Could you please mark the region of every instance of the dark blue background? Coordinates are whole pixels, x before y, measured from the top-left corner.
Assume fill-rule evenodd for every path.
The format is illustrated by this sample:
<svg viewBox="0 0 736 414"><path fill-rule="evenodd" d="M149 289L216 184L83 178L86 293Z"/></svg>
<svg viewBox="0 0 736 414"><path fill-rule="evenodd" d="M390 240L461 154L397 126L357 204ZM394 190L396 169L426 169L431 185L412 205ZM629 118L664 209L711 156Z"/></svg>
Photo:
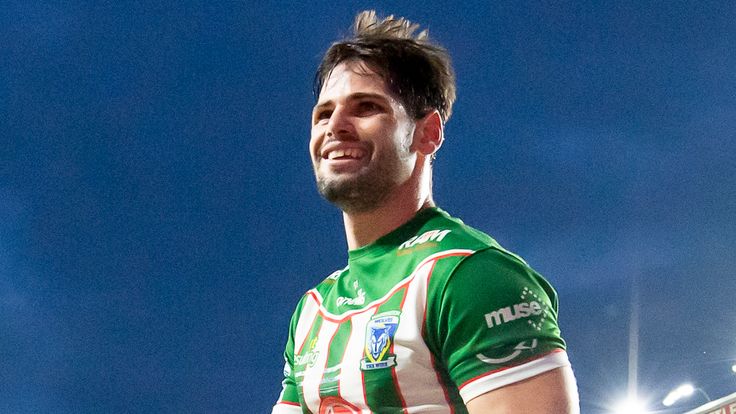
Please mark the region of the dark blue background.
<svg viewBox="0 0 736 414"><path fill-rule="evenodd" d="M299 296L347 260L340 213L316 195L307 150L312 77L321 54L331 41L347 33L355 12L369 7L418 21L453 54L458 80L458 100L435 166L435 198L441 206L523 256L558 288L561 301L561 322L580 387L583 413L603 413L627 392L631 281L638 278L640 323L638 387L653 411L671 388L689 379L715 398L736 391L735 279L736 205L736 7L732 1L622 2L467 2L461 8L445 2L221 2L9 1L0 5L0 413L267 413L278 394L288 319ZM697 395L680 406L680 411L704 402Z"/></svg>

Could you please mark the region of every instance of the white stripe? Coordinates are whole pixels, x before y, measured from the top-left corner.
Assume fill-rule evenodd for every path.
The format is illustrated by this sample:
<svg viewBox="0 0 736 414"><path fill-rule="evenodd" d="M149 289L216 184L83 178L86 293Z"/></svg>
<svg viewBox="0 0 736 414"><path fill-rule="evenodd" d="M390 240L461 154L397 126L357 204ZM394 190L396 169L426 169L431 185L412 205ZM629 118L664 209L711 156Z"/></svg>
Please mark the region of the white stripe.
<svg viewBox="0 0 736 414"><path fill-rule="evenodd" d="M301 407L281 403L277 403L273 408L271 414L302 414L302 410Z"/></svg>
<svg viewBox="0 0 736 414"><path fill-rule="evenodd" d="M521 365L496 372L483 376L465 384L460 390L460 394L466 404L472 399L480 395L498 388L524 380L551 370L562 367L570 366L566 352L561 351L546 355L540 358Z"/></svg>
<svg viewBox="0 0 736 414"><path fill-rule="evenodd" d="M417 269L414 274L414 279L408 288L404 305L400 316L401 320L395 336L395 343L394 352L397 356L399 363L396 368L396 373L398 385L409 412L449 412L450 408L446 401L442 387L432 366L431 354L422 339L422 330L426 305L428 279L434 263L429 261Z"/></svg>
<svg viewBox="0 0 736 414"><path fill-rule="evenodd" d="M301 313L297 324L294 341L294 357L302 347L316 316L319 309L319 305L311 296L307 295L304 306Z"/></svg>
<svg viewBox="0 0 736 414"><path fill-rule="evenodd" d="M341 314L333 314L323 307L324 300L320 293L315 289L308 291L311 293L317 298L322 314L330 318L337 319L343 319L359 313L368 308L386 301L391 296L404 284L408 282L416 273L416 271L409 277L402 280L385 294L380 298L373 301L366 305L361 309L347 311ZM439 252L425 258L415 269L419 269L427 264L427 263L432 262L441 256L450 255L469 255L475 252L473 250L463 249L452 249L440 252Z"/></svg>
<svg viewBox="0 0 736 414"><path fill-rule="evenodd" d="M365 401L363 380L360 368L360 361L364 354L365 338L368 321L376 310L370 310L356 315L351 318L352 327L351 332L343 358L342 369L340 376L339 387L341 397L355 406L362 409L367 409L367 402Z"/></svg>
<svg viewBox="0 0 736 414"><path fill-rule="evenodd" d="M315 363L304 371L304 375L303 390L305 403L310 410L315 413L319 411L320 399L320 384L324 373L328 355L329 343L339 326L339 324L323 319L314 349L320 351L316 359Z"/></svg>

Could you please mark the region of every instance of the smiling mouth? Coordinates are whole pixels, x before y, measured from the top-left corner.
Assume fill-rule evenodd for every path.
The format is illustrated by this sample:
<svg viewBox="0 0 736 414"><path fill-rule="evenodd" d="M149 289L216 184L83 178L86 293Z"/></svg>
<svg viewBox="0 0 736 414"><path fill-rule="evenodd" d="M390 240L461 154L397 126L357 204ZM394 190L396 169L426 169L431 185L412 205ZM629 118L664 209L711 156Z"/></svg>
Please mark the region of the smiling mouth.
<svg viewBox="0 0 736 414"><path fill-rule="evenodd" d="M348 148L346 149L336 149L328 152L324 158L331 160L348 160L355 159L355 160L362 159L366 155L366 151L362 149L358 148Z"/></svg>

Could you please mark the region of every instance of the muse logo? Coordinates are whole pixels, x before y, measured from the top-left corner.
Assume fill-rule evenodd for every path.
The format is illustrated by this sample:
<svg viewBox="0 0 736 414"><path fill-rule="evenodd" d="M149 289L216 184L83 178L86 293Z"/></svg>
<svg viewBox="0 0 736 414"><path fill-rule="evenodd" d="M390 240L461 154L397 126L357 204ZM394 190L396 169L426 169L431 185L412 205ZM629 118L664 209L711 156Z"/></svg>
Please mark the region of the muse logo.
<svg viewBox="0 0 736 414"><path fill-rule="evenodd" d="M491 328L513 321L534 316L541 316L537 321L529 319L528 324L537 330L541 330L542 323L548 314L547 308L543 301L536 293L525 287L521 295L522 300L526 299L531 296L531 300L527 302L523 302L495 310L484 315L487 326Z"/></svg>

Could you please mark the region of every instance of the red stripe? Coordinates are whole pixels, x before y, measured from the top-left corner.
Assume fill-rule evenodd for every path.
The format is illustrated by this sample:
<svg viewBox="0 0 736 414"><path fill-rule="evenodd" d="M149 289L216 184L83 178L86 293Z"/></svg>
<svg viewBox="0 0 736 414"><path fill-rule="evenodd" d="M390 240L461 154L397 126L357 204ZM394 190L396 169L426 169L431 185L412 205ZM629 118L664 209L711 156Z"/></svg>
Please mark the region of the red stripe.
<svg viewBox="0 0 736 414"><path fill-rule="evenodd" d="M342 318L336 318L328 315L319 301L312 291L308 292L308 293L312 294L313 298L320 303L319 308L317 313L324 319L331 322L338 323L342 323L348 320L356 315L363 313L371 309L378 308L392 298L395 293L399 290L404 288L411 282L413 278L404 282L396 286L398 287L392 294L387 296L383 301L375 303L367 308L351 311L347 313L343 314Z"/></svg>
<svg viewBox="0 0 736 414"><path fill-rule="evenodd" d="M399 308L403 310L405 302L407 298L408 290L408 286L404 286L403 288L404 292L403 295Z"/></svg>
<svg viewBox="0 0 736 414"><path fill-rule="evenodd" d="M298 403L293 402L289 401L280 401L276 403L279 404L288 405L293 406L300 407L302 406Z"/></svg>
<svg viewBox="0 0 736 414"><path fill-rule="evenodd" d="M343 349L343 354L340 361L341 367L344 362L345 364L345 356L347 353L347 346L353 333L353 323L352 319L348 321L350 330L348 333L345 346ZM337 387L337 395L342 397L341 389L342 367L338 376ZM339 331L339 326L338 329Z"/></svg>
<svg viewBox="0 0 736 414"><path fill-rule="evenodd" d="M367 392L365 377L365 371L361 370L361 381L363 389L363 400L365 404L365 406L369 414L373 414L368 403ZM368 310L373 309L373 314L377 310L378 306L373 306L367 309ZM362 351L365 352L365 350Z"/></svg>
<svg viewBox="0 0 736 414"><path fill-rule="evenodd" d="M428 298L426 296L424 299L425 306L424 309L422 327L421 334L423 338L426 337L426 322ZM427 285L425 291L428 295L429 289L429 284L437 261L434 261L430 270L427 276L427 282L426 280ZM403 302L402 307L403 309Z"/></svg>
<svg viewBox="0 0 736 414"><path fill-rule="evenodd" d="M400 387L396 371L396 365L391 368L391 373L396 390L398 395L401 402L402 411L406 414L407 405L402 393ZM399 308L403 310L404 304L406 300L408 291L408 286L403 287L403 296ZM395 342L392 340L390 347L390 353L394 355L394 346Z"/></svg>
<svg viewBox="0 0 736 414"><path fill-rule="evenodd" d="M564 349L556 349L551 351L520 362L520 363L513 366L505 367L488 372L475 377L468 380L464 382L460 385L459 389L463 388L470 383L480 379L509 369L514 368L533 361L540 359L544 357L555 353L564 352Z"/></svg>
<svg viewBox="0 0 736 414"><path fill-rule="evenodd" d="M436 362L434 356L430 351L430 356L432 365L439 384L443 391L444 397L450 409L451 414L455 414L455 407L450 398L448 390L445 383L442 379L440 373L440 368Z"/></svg>
<svg viewBox="0 0 736 414"><path fill-rule="evenodd" d="M451 414L455 414L455 407L451 400L449 396L449 392L444 381L442 379L440 373L440 369L432 352L430 352L430 357L433 368L439 384L443 391L444 397L450 409ZM428 298L425 298L425 305L422 324L422 328L421 332L422 338L426 338L426 334L427 320L426 322L428 303ZM426 281L427 285L426 292L429 293L429 284L436 264L436 260L432 265Z"/></svg>
<svg viewBox="0 0 736 414"><path fill-rule="evenodd" d="M308 341L309 335L311 332L317 320L318 315L319 317L319 312L316 312L312 321L310 324L309 328L306 333L304 340L300 346L298 351L296 352L296 356L297 355L301 354L302 351L304 346Z"/></svg>

